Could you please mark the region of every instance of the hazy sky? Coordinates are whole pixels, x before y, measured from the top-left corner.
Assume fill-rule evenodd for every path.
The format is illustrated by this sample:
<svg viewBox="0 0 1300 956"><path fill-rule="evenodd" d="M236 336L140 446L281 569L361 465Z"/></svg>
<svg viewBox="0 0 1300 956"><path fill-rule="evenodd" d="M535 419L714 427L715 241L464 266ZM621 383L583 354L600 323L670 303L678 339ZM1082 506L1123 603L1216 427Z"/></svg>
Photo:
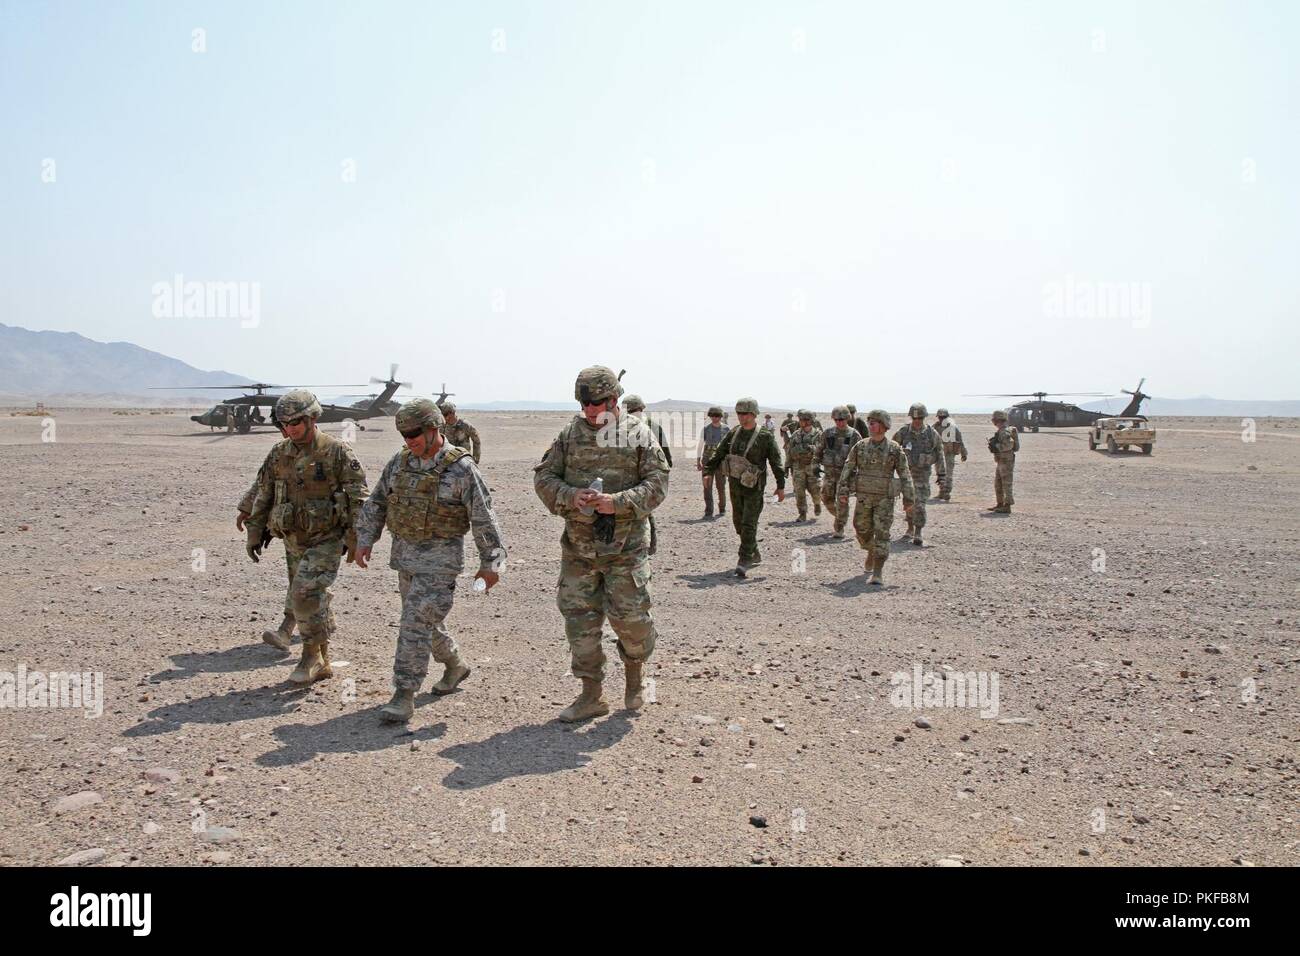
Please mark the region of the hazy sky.
<svg viewBox="0 0 1300 956"><path fill-rule="evenodd" d="M363 3L0 3L0 322L136 343L197 365L288 382L359 382L397 362L422 392L445 380L462 400L566 399L581 365L627 367L626 386L650 399L731 400L744 393L774 404L962 405L961 393L1131 388L1144 375L1150 392L1165 397L1294 398L1300 300L1300 3L814 3L698 2ZM257 317L167 315L154 286L182 275L187 282L237 281L259 294Z"/></svg>

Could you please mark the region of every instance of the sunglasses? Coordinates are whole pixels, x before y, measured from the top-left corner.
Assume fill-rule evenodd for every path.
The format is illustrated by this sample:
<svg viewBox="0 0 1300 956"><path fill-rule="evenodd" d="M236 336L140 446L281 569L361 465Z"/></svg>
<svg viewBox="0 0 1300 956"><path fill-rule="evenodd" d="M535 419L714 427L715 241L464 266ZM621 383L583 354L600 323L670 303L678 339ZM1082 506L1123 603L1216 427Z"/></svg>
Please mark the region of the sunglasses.
<svg viewBox="0 0 1300 956"><path fill-rule="evenodd" d="M398 431L404 439L411 440L421 437L424 432L424 428L418 428L408 431Z"/></svg>
<svg viewBox="0 0 1300 956"><path fill-rule="evenodd" d="M281 425L286 428L293 427L303 424L308 421L308 418L304 416L281 422Z"/></svg>

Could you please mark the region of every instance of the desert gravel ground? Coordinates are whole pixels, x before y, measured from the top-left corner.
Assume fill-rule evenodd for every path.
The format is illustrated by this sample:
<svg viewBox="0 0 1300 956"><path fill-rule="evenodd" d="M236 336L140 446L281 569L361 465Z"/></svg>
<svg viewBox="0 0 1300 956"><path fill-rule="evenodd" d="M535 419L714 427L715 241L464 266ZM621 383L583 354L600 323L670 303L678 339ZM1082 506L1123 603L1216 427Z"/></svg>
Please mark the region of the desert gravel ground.
<svg viewBox="0 0 1300 956"><path fill-rule="evenodd" d="M560 413L467 414L484 438L484 467L511 553L507 572L491 595L475 595L463 576L449 623L474 671L461 691L441 700L422 693L409 728L380 724L375 709L388 698L399 605L385 537L368 572L345 565L335 589L337 676L300 692L283 683L294 662L259 641L278 620L285 584L280 543L259 566L246 560L233 508L276 436L226 436L191 424L183 413L59 411L54 442L42 442L42 419L0 413L0 670L103 672L104 714L92 720L74 709L0 709L0 863L51 865L69 857L107 864L812 864L1297 865L1298 607L1300 592L1300 421L1260 420L1255 442L1244 442L1239 420L1161 418L1155 455L1089 453L1083 429L1023 435L1013 516L990 516L992 469L983 419L961 418L971 451L951 503L933 503L925 548L896 543L882 593L866 590L857 542L830 540L828 520L796 525L793 502L766 507L760 527L765 564L742 582L728 576L737 546L729 518L705 522L693 455L680 450L660 522L653 586L660 640L650 668L657 702L571 728L553 720L577 691L554 598L561 526L532 493L532 467L568 416ZM902 709L890 704L892 673L923 670L997 673L997 717L969 708ZM399 443L389 420L358 434L355 448L373 480ZM621 701L622 672L612 646L608 696Z"/></svg>

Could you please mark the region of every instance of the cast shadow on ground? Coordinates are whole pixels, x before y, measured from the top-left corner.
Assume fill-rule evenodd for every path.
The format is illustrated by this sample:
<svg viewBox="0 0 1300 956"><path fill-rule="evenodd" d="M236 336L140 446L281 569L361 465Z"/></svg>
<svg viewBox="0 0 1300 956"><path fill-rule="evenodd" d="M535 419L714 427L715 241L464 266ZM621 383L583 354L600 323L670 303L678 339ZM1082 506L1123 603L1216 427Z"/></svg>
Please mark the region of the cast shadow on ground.
<svg viewBox="0 0 1300 956"><path fill-rule="evenodd" d="M701 574L678 574L677 579L684 581L691 589L706 589L721 586L742 586L766 580L766 576L751 570L746 578L739 578L735 576L734 569L728 569L723 571Z"/></svg>
<svg viewBox="0 0 1300 956"><path fill-rule="evenodd" d="M149 680L155 682L170 681L205 673L234 673L251 671L274 665L281 665L291 660L291 655L284 654L265 644L259 643L202 653L190 652L169 655L175 668L152 675Z"/></svg>
<svg viewBox="0 0 1300 956"><path fill-rule="evenodd" d="M306 763L321 754L374 752L396 747L406 747L416 741L422 742L435 740L445 734L448 725L442 722L420 726L412 730L408 725L385 722L379 716L379 705L357 709L354 704L345 712L318 724L287 724L276 727L273 732L280 749L267 752L254 759L256 764L263 767L281 767ZM415 721L421 718L421 709L417 708Z"/></svg>
<svg viewBox="0 0 1300 956"><path fill-rule="evenodd" d="M144 721L124 731L122 736L131 737L153 736L180 730L187 724L228 724L246 720L292 714L304 698L307 690L284 683L257 688L245 688L221 694L163 705L149 712Z"/></svg>
<svg viewBox="0 0 1300 956"><path fill-rule="evenodd" d="M821 586L836 596L844 598L876 594L893 590L892 586L888 584L877 586L868 585L866 575L862 573L840 582L822 582Z"/></svg>
<svg viewBox="0 0 1300 956"><path fill-rule="evenodd" d="M442 784L449 789L469 789L488 786L513 777L547 774L580 768L589 764L593 752L613 747L631 731L633 724L627 711L618 711L607 718L572 726L554 720L546 723L521 725L493 735L485 740L452 745L438 754L459 765L444 777Z"/></svg>

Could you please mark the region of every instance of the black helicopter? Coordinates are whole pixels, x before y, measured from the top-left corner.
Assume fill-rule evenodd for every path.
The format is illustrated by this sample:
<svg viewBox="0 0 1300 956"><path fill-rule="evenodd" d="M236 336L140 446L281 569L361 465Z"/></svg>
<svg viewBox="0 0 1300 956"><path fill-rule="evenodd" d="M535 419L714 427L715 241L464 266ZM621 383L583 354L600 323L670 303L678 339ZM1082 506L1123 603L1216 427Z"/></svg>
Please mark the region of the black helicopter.
<svg viewBox="0 0 1300 956"><path fill-rule="evenodd" d="M1040 428L1072 427L1087 426L1102 418L1117 417L1135 418L1145 421L1147 417L1140 414L1140 404L1151 396L1141 391L1146 378L1142 378L1134 391L1120 389L1122 393L1132 396L1125 409L1118 413L1089 411L1071 403L1045 400L1047 395L1081 397L1110 397L1105 393L1052 393L1046 392L998 394L966 397L1023 397L1032 399L1011 406L1008 410L1008 423L1022 431L1038 432Z"/></svg>
<svg viewBox="0 0 1300 956"><path fill-rule="evenodd" d="M292 386L263 383L250 383L245 385L217 386L171 387L170 390L227 389L252 390L252 393L221 401L203 414L191 416L191 420L214 429L221 428L247 435L254 426L275 426L273 414L274 406L280 395L267 393L267 389L316 388L336 388L359 387L355 385L329 386ZM411 387L411 383L396 381L395 376L398 365L394 362L390 368L390 377L386 380L371 377L370 383L385 385L384 390L369 400L349 406L322 403L322 413L318 421L322 424L372 418L391 417L391 399L398 389ZM437 401L443 402L450 393L445 392L445 386ZM263 407L271 409L270 415L262 412Z"/></svg>

